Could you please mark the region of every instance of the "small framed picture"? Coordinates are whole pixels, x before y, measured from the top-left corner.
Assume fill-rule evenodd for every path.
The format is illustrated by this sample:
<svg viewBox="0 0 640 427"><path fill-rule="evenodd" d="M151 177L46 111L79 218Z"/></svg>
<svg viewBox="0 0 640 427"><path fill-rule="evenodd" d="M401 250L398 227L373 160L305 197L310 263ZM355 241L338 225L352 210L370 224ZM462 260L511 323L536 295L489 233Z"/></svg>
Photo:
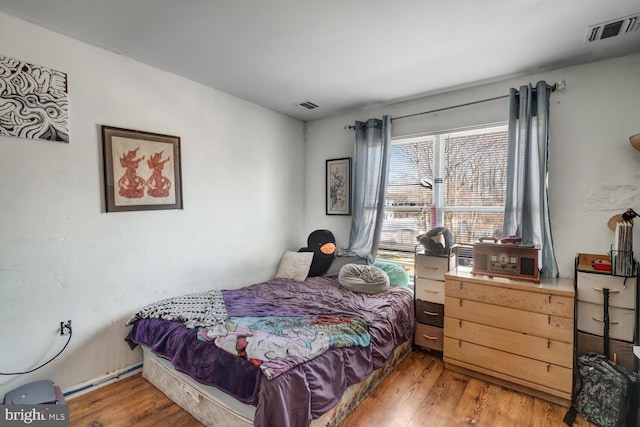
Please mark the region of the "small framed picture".
<svg viewBox="0 0 640 427"><path fill-rule="evenodd" d="M351 215L351 158L334 159L326 160L326 215Z"/></svg>
<svg viewBox="0 0 640 427"><path fill-rule="evenodd" d="M180 152L180 137L105 126L102 127L106 212L169 209L183 209Z"/></svg>

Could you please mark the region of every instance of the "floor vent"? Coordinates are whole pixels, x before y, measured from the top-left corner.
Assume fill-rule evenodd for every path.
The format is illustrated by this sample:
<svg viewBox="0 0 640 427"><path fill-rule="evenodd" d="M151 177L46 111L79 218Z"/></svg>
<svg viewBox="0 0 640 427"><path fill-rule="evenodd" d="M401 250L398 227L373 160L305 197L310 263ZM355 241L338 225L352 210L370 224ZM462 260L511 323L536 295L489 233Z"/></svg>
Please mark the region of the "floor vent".
<svg viewBox="0 0 640 427"><path fill-rule="evenodd" d="M632 33L637 32L640 28L640 13L632 15L587 27L585 38L585 43L590 43L600 40Z"/></svg>
<svg viewBox="0 0 640 427"><path fill-rule="evenodd" d="M302 102L294 104L296 107L307 110L311 110L319 107L318 105L310 101L305 101L303 102Z"/></svg>

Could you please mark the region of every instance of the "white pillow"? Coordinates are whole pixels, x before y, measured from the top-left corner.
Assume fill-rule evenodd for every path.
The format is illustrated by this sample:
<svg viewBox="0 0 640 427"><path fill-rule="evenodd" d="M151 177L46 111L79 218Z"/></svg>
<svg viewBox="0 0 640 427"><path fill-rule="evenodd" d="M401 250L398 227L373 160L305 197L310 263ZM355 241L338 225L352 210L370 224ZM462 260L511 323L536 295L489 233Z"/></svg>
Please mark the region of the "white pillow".
<svg viewBox="0 0 640 427"><path fill-rule="evenodd" d="M314 252L300 252L286 251L282 257L275 278L287 278L299 281L304 281L308 275L313 257Z"/></svg>

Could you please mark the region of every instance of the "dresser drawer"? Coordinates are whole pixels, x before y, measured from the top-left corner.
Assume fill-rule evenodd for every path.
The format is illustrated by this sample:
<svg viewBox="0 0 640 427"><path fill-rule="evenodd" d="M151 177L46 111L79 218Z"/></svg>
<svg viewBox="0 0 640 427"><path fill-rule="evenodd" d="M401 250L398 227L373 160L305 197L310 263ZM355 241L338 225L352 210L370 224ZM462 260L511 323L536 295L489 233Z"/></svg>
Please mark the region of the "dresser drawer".
<svg viewBox="0 0 640 427"><path fill-rule="evenodd" d="M574 301L572 296L566 296L540 290L535 291L529 286L523 284L522 289L510 287L494 286L486 285L470 282L465 282L457 280L447 279L445 283L445 293L447 297L453 297L495 305L501 305L516 309L570 318L574 317Z"/></svg>
<svg viewBox="0 0 640 427"><path fill-rule="evenodd" d="M574 329L573 322L573 317L569 318L525 311L502 306L486 304L478 302L449 297L447 287L445 300L446 312L447 317L474 322L516 332L529 334L543 338L547 338L568 343L573 342Z"/></svg>
<svg viewBox="0 0 640 427"><path fill-rule="evenodd" d="M544 338L480 324L467 321L453 319L449 317L445 317L444 331L448 337L457 339L538 360L569 368L573 368L573 343L556 341L548 338Z"/></svg>
<svg viewBox="0 0 640 427"><path fill-rule="evenodd" d="M416 299L442 304L444 303L444 282L436 280L420 278L416 278L415 287L415 291Z"/></svg>
<svg viewBox="0 0 640 427"><path fill-rule="evenodd" d="M444 280L444 274L455 267L455 262L456 258L454 255L441 257L418 254L415 257L415 273L417 277L436 280Z"/></svg>
<svg viewBox="0 0 640 427"><path fill-rule="evenodd" d="M598 304L603 304L603 294L602 289L606 288L610 289L609 298L609 306L623 308L634 309L637 284L636 278L629 278L600 274L587 273L578 271L577 274L577 300Z"/></svg>
<svg viewBox="0 0 640 427"><path fill-rule="evenodd" d="M635 359L633 352L633 343L632 343L611 339L609 341L609 355L613 361L615 357L616 362L630 371L635 371L634 367ZM599 354L603 354L604 350L604 344L603 337L578 331L577 336L576 355L579 356L591 352Z"/></svg>
<svg viewBox="0 0 640 427"><path fill-rule="evenodd" d="M572 383L572 369L482 346L445 336L444 341L444 361L477 370L477 371L516 383L536 388L547 387L547 392L570 398Z"/></svg>
<svg viewBox="0 0 640 427"><path fill-rule="evenodd" d="M630 309L626 309L611 307L609 309L609 338L632 342L634 337L635 311ZM604 331L603 306L601 305L578 301L578 330L589 333L602 336Z"/></svg>
<svg viewBox="0 0 640 427"><path fill-rule="evenodd" d="M434 326L419 324L417 324L416 329L414 340L415 344L422 347L428 348L439 351L443 350L443 329Z"/></svg>
<svg viewBox="0 0 640 427"><path fill-rule="evenodd" d="M444 320L444 305L430 302L426 301L417 300L415 301L416 311L416 322L438 327L442 327Z"/></svg>

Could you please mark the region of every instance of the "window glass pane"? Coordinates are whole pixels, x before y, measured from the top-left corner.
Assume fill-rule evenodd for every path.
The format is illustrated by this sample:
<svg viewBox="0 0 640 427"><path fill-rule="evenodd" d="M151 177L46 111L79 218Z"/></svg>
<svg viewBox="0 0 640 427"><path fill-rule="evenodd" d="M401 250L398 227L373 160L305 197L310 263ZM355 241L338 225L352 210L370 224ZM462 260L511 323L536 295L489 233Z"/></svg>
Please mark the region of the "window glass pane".
<svg viewBox="0 0 640 427"><path fill-rule="evenodd" d="M506 128L504 131L458 136L451 134L445 140L445 206L497 206L504 207L506 194L507 140Z"/></svg>
<svg viewBox="0 0 640 427"><path fill-rule="evenodd" d="M432 194L431 188L433 177L433 138L408 142L400 142L392 144L390 151L390 161L386 200L388 206L422 206L431 204Z"/></svg>
<svg viewBox="0 0 640 427"><path fill-rule="evenodd" d="M390 151L389 171L385 204L385 215L381 235L380 248L413 251L417 242L416 236L431 228L430 219L430 207L432 203L433 192L432 188L433 176L433 137L416 140L402 141L392 144Z"/></svg>

